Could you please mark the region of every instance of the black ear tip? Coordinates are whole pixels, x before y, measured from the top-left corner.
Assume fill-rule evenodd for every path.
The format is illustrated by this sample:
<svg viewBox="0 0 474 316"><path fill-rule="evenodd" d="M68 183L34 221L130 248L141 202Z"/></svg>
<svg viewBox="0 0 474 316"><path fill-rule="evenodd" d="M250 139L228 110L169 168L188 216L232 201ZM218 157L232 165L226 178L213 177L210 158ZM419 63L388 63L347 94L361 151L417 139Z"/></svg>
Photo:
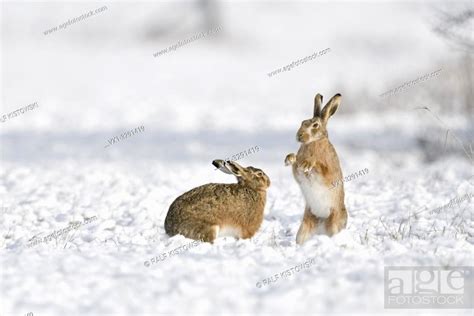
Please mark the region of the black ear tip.
<svg viewBox="0 0 474 316"><path fill-rule="evenodd" d="M215 159L217 160L213 160L212 163L216 168L219 168L220 166L220 162L223 160Z"/></svg>
<svg viewBox="0 0 474 316"><path fill-rule="evenodd" d="M334 96L339 97L341 97L341 95L342 94L338 93Z"/></svg>

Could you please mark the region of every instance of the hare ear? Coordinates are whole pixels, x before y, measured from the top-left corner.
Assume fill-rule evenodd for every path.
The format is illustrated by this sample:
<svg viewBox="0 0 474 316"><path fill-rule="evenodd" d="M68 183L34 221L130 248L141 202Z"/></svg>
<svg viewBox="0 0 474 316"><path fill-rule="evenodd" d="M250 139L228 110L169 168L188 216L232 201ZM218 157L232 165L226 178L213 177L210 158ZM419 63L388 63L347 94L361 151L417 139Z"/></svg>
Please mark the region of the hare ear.
<svg viewBox="0 0 474 316"><path fill-rule="evenodd" d="M226 161L225 163L225 167L234 175L237 177L241 177L242 175L242 169L243 169L240 165L233 161Z"/></svg>
<svg viewBox="0 0 474 316"><path fill-rule="evenodd" d="M318 93L315 97L314 100L314 112L313 117L320 117L321 115L321 106L323 98L321 94Z"/></svg>
<svg viewBox="0 0 474 316"><path fill-rule="evenodd" d="M213 160L212 164L218 169L223 172L229 174L233 174L226 166L226 165L225 161L220 159L215 159L217 160Z"/></svg>
<svg viewBox="0 0 474 316"><path fill-rule="evenodd" d="M219 159L215 159L212 163L216 168L223 172L227 174L231 174L237 177L241 176L241 169L243 168L236 163L232 161L226 161Z"/></svg>
<svg viewBox="0 0 474 316"><path fill-rule="evenodd" d="M334 95L328 102L323 109L321 113L321 117L323 121L327 123L328 119L336 112L341 101L341 94L337 93L339 94Z"/></svg>

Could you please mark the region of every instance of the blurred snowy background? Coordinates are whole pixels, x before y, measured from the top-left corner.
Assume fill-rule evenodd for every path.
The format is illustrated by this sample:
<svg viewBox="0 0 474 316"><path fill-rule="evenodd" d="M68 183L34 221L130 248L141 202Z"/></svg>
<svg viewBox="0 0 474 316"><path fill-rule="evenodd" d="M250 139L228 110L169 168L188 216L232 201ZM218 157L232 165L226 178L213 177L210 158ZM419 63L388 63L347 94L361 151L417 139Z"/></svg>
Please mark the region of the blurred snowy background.
<svg viewBox="0 0 474 316"><path fill-rule="evenodd" d="M36 102L39 107L0 123L0 315L114 315L201 314L379 314L390 311L383 308L383 266L396 265L456 266L474 263L474 231L472 198L436 214L433 210L474 191L473 148L474 131L473 78L473 2L365 2L257 1L251 2L198 0L166 2L1 2L1 116ZM219 239L214 245L202 244L167 260L145 267L150 258L192 242L180 236L169 238L164 232L163 224L169 204L182 193L203 183L235 181L212 167L211 160L231 156L256 145L260 151L239 161L263 169L271 178L264 223L252 240ZM328 125L329 137L338 152L345 176L367 167L370 173L346 184L346 204L350 216L348 228L333 238L317 236L300 248L294 241L303 211L303 200L289 170L282 165L285 155L298 149L294 136L301 121L312 116L313 96L319 92L327 99L341 92L343 103ZM50 242L27 248L28 241L94 216L98 219ZM312 258L316 260L312 267L261 289L256 283ZM271 78L266 74L328 47L331 52ZM218 27L222 30L155 58L153 54L199 33ZM442 68L439 75L385 99L379 95ZM106 4L107 10L48 35L43 32ZM143 124L145 131L104 149L110 138ZM469 310L428 311L424 314L469 314Z"/></svg>

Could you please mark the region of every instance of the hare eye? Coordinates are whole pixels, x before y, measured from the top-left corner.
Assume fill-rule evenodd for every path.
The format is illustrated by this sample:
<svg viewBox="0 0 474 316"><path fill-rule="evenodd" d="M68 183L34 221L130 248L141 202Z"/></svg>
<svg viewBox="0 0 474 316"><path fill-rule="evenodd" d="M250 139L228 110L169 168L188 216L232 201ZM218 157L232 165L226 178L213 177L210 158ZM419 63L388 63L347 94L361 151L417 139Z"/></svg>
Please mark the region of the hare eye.
<svg viewBox="0 0 474 316"><path fill-rule="evenodd" d="M318 128L319 126L319 122L318 124L317 122L313 124L313 127Z"/></svg>

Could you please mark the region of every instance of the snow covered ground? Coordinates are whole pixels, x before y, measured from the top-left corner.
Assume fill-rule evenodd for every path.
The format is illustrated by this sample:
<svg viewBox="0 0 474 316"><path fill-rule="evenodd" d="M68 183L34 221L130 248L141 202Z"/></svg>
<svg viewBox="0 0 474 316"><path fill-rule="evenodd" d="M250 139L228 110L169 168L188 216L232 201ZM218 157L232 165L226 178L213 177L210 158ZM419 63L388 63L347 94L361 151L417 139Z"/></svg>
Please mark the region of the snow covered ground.
<svg viewBox="0 0 474 316"><path fill-rule="evenodd" d="M330 5L312 4L222 4L223 31L154 59L153 53L191 36L198 20L191 12L171 10L180 4L167 3L161 17L187 21L176 34L138 44L131 39L139 34L140 20L150 5L109 4L107 12L45 37L41 32L101 5L93 4L57 9L30 4L4 4L3 23L22 20L17 29L6 29L3 47L1 116L37 101L39 107L1 123L0 130L0 315L49 315L274 314L279 315L346 314L472 315L472 310L384 310L384 266L465 266L474 264L474 211L472 198L447 206L452 199L474 195L472 151L472 119L433 104L433 111L442 117L450 132L428 115L414 108L427 104L408 99L405 110L392 109L389 102L372 101L371 106L387 106L387 110L367 110L366 100L350 102L351 91L363 90L373 97L440 67L436 61L422 58L414 70L406 60L421 58L427 50L445 53L440 60L453 58L443 43L424 29L419 7L402 3L375 7L369 4L351 3ZM238 162L262 168L271 178L263 226L251 240L219 239L213 245L165 235L163 224L169 206L176 197L195 186L210 182L231 182L235 179L213 168L211 160L227 157L257 145L261 150ZM320 91L327 99L342 89L343 103L328 125L331 140L335 146L345 175L367 168L370 173L344 184L349 220L347 229L334 237L316 236L301 247L294 241L304 207L299 189L283 162L285 155L298 149L294 135L301 121L312 113L312 97ZM361 19L354 11L382 26L372 35L381 40L385 52L375 53L377 57L364 57L361 41L351 40L353 33L365 40L370 37L374 24L358 24ZM269 78L266 73L330 46L332 51L291 71ZM389 42L402 28L406 31L403 44L413 45L409 58L386 61L395 55ZM107 140L141 124L145 131L106 148ZM427 159L418 135L428 135L441 145L432 149L437 159ZM33 237L42 238L72 225L76 227L52 240L28 247ZM425 82L416 87L426 91L434 82ZM337 11L342 21L331 24ZM112 41L103 35L124 36ZM407 24L392 26L397 18ZM304 269L290 270L306 262ZM408 98L404 91L396 98ZM115 22L118 33L111 33Z"/></svg>
<svg viewBox="0 0 474 316"><path fill-rule="evenodd" d="M288 170L280 163L254 155L243 161L264 169L272 179L264 221L260 231L250 240L219 239L214 245L202 244L164 259L161 255L191 242L180 236L170 238L165 234L163 225L168 205L182 192L206 182L232 182L231 176L216 171L210 163L171 162L131 157L124 162L120 157L99 160L77 159L56 160L29 164L7 161L2 163L2 196L11 210L0 215L2 226L2 304L6 315L24 314L31 311L39 315L147 315L185 313L197 314L270 313L282 314L297 313L381 313L383 309L383 266L410 265L447 266L472 265L474 234L472 199L436 213L435 209L448 204L451 199L473 192L472 168L463 156L453 156L426 167L413 153L391 152L382 155L366 150L355 150L336 143L342 158L345 175L366 167L370 173L346 184L346 203L350 216L348 228L334 238L316 237L301 247L294 243L303 208L302 197ZM75 221L82 222L95 215L98 219L53 241L27 248L27 241L35 235L42 237ZM315 262L307 269L259 288L256 283L311 259ZM141 152L139 146L130 139L129 144L121 143L112 148L126 152ZM269 152L276 157L285 157L281 149L260 144L262 156Z"/></svg>

